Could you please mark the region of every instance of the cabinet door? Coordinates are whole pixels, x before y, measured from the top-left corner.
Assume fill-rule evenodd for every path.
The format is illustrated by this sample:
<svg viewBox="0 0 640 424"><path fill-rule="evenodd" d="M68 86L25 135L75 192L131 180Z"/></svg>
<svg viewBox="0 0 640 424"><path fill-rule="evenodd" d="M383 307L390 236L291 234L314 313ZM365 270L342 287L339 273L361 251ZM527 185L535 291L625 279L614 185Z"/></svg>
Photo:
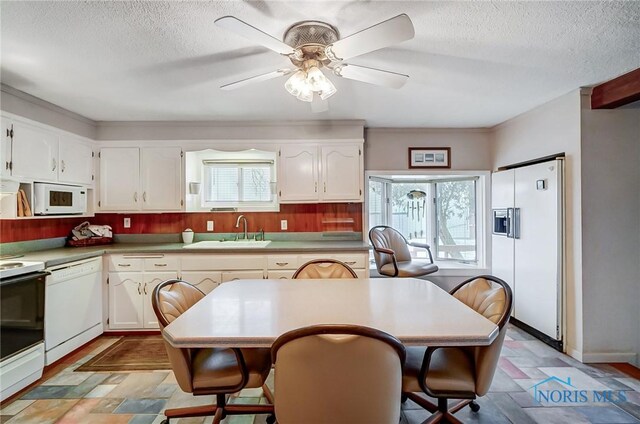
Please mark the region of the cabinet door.
<svg viewBox="0 0 640 424"><path fill-rule="evenodd" d="M153 291L156 286L164 281L177 278L177 272L151 272L149 273L145 272L143 278L142 292L143 304L143 328L160 328L155 314L151 302Z"/></svg>
<svg viewBox="0 0 640 424"><path fill-rule="evenodd" d="M181 179L181 165L182 161L181 154L181 149L178 147L163 147L161 148L141 148L142 210L159 210L163 211L174 210L181 210Z"/></svg>
<svg viewBox="0 0 640 424"><path fill-rule="evenodd" d="M60 137L59 156L60 160L58 178L60 182L64 182L88 185L93 184L93 153L92 146L88 143L71 136L64 135Z"/></svg>
<svg viewBox="0 0 640 424"><path fill-rule="evenodd" d="M13 121L12 161L13 163L12 175L40 181L56 181L58 173L58 136L44 129L17 121Z"/></svg>
<svg viewBox="0 0 640 424"><path fill-rule="evenodd" d="M268 270L268 279L291 279L296 271L294 270Z"/></svg>
<svg viewBox="0 0 640 424"><path fill-rule="evenodd" d="M322 188L320 195L320 199L324 201L354 201L359 202L363 201L362 184L363 173L362 171L361 148L357 145L325 146L321 148Z"/></svg>
<svg viewBox="0 0 640 424"><path fill-rule="evenodd" d="M279 198L282 203L301 201L318 201L318 151L317 146L302 146L282 146L280 151L278 168L279 172L278 182L279 190Z"/></svg>
<svg viewBox="0 0 640 424"><path fill-rule="evenodd" d="M142 328L143 320L143 312L142 273L109 273L109 329L125 329Z"/></svg>
<svg viewBox="0 0 640 424"><path fill-rule="evenodd" d="M222 281L222 273L218 271L183 271L181 277L181 279L197 287L203 292L207 294L216 288Z"/></svg>
<svg viewBox="0 0 640 424"><path fill-rule="evenodd" d="M264 279L264 273L261 269L260 271L228 271L222 272L222 281L223 283L236 280L240 280L251 279L249 280Z"/></svg>
<svg viewBox="0 0 640 424"><path fill-rule="evenodd" d="M109 210L118 211L135 210L139 210L142 201L139 189L140 184L139 175L139 148L103 148L100 152L100 201L99 208L104 211Z"/></svg>
<svg viewBox="0 0 640 424"><path fill-rule="evenodd" d="M11 125L12 123L10 119L3 116L1 118L0 149L0 177L6 177L10 176L11 172L10 168L11 156L11 138L9 133L11 129Z"/></svg>

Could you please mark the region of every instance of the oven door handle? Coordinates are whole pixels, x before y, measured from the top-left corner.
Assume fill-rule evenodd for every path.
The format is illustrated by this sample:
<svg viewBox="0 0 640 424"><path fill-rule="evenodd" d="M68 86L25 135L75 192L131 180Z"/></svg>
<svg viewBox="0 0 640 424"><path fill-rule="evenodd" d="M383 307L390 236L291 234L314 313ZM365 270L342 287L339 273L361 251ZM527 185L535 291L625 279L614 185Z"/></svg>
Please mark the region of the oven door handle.
<svg viewBox="0 0 640 424"><path fill-rule="evenodd" d="M42 271L33 272L26 274L15 276L5 278L0 281L0 285L5 286L23 282L29 280L40 278L43 278L50 274L50 272Z"/></svg>

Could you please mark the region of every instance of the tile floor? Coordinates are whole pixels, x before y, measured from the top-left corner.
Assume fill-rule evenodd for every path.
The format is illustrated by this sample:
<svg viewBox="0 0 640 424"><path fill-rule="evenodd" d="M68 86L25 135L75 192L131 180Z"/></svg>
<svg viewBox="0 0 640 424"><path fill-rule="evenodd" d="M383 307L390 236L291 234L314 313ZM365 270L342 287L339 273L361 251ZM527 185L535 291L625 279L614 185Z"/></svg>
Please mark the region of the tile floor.
<svg viewBox="0 0 640 424"><path fill-rule="evenodd" d="M640 380L633 378L610 365L585 365L548 347L517 328L510 327L490 393L477 401L481 406L480 413L473 413L466 407L455 415L464 422L500 424L505 423L525 424L530 423L591 423L595 424L640 423ZM52 370L48 370L42 383L24 393L16 400L0 408L0 422L15 424L79 423L140 424L160 423L163 419L162 412L165 408L202 404L213 401L213 397L194 397L181 391L178 387L172 373L168 371L111 373L76 372L72 371L118 338L103 337ZM571 397L559 402L534 398L534 390L530 387L553 375L566 382L569 377L576 390L585 390L585 402L573 403ZM401 423L406 424L420 423L428 417L428 413L409 400L403 407ZM264 424L266 416L236 416L227 418L224 422L238 424ZM244 403L265 401L259 389L247 389L238 394ZM618 402L606 402L592 397L594 393L611 393ZM211 423L211 418L178 420L171 423L190 424ZM559 389L560 393L566 388L557 380L541 386L547 390ZM620 390L625 401L620 401Z"/></svg>

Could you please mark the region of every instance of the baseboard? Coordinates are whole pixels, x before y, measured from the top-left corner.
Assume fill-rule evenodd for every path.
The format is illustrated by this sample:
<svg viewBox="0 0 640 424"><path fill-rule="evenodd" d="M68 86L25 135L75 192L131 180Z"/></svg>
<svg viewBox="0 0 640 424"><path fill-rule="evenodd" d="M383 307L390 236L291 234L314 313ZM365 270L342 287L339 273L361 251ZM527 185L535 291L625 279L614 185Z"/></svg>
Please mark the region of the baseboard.
<svg viewBox="0 0 640 424"><path fill-rule="evenodd" d="M636 353L632 352L592 352L590 353L583 353L581 362L586 363L627 363L634 364L636 360Z"/></svg>
<svg viewBox="0 0 640 424"><path fill-rule="evenodd" d="M160 330L128 330L124 331L118 330L108 330L103 333L104 336L116 336L120 337L127 336L141 336L158 335L162 334Z"/></svg>
<svg viewBox="0 0 640 424"><path fill-rule="evenodd" d="M583 362L583 353L580 351L573 348L567 347L567 351L566 353L573 358L581 362Z"/></svg>

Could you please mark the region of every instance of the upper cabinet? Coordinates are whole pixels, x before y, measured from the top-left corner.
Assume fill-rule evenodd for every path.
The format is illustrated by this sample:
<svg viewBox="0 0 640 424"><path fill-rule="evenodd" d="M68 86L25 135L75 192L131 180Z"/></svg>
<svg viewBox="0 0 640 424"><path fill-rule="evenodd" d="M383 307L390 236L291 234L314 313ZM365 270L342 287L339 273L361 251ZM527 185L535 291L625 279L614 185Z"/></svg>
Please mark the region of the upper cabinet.
<svg viewBox="0 0 640 424"><path fill-rule="evenodd" d="M88 186L93 184L94 175L93 170L93 144L77 136L39 124L33 124L23 119L2 116L2 135L0 147L0 154L2 159L0 176L10 177L26 181L57 182L84 185Z"/></svg>
<svg viewBox="0 0 640 424"><path fill-rule="evenodd" d="M348 144L304 145L284 145L280 148L279 157L278 195L281 203L322 202L363 202L363 167L362 144Z"/></svg>
<svg viewBox="0 0 640 424"><path fill-rule="evenodd" d="M176 211L182 209L181 190L181 175L182 153L180 147L138 148L103 148L100 152L100 194L99 209L103 211Z"/></svg>

